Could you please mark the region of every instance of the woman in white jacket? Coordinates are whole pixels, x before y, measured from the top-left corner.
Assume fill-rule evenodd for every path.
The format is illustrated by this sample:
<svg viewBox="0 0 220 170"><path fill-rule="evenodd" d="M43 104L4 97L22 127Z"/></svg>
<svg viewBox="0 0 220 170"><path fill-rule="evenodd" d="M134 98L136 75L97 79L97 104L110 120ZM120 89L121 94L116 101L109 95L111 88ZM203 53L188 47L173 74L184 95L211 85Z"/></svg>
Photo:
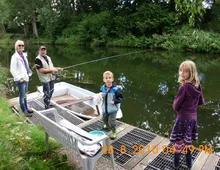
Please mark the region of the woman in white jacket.
<svg viewBox="0 0 220 170"><path fill-rule="evenodd" d="M20 107L22 111L25 115L27 117L31 117L33 112L31 109L28 109L27 104L26 94L28 90L28 88L29 76L31 75L31 71L29 67L29 64L27 58L27 54L22 52L24 51L24 42L20 40L17 40L15 44L15 52L12 56L11 58L10 71L13 76L17 86L18 86L19 92L19 99Z"/></svg>

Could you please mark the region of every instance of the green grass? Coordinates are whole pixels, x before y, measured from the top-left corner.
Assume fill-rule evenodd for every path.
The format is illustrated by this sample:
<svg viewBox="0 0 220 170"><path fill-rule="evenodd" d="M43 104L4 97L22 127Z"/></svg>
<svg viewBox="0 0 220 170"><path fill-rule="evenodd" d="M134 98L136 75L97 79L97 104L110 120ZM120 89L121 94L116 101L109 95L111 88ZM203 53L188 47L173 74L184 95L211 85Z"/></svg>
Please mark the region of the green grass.
<svg viewBox="0 0 220 170"><path fill-rule="evenodd" d="M67 156L59 153L59 156L55 151L56 149L61 147L61 145L55 141L50 139L49 141L50 147L50 153L46 155L45 142L45 135L44 130L40 127L27 123L23 120L17 117L11 110L5 98L0 97L0 157L0 169L11 170L11 169L24 170L28 169L33 170L43 170L41 169L48 170L64 169L66 170L75 168L66 164Z"/></svg>

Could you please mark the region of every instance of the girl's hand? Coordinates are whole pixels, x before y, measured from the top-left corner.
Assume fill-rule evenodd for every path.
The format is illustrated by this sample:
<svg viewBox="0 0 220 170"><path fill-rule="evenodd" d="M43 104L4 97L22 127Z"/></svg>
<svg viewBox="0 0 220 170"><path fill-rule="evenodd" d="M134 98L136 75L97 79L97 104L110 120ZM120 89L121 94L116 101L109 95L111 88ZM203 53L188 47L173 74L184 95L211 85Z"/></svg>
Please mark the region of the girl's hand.
<svg viewBox="0 0 220 170"><path fill-rule="evenodd" d="M114 105L114 101L111 101L111 104Z"/></svg>

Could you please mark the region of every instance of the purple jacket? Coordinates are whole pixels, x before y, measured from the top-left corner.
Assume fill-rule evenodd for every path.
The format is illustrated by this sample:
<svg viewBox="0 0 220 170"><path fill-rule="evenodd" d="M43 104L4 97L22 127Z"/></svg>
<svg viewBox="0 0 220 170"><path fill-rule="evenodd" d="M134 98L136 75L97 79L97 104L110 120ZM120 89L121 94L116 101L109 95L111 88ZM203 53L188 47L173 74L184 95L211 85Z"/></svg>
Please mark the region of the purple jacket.
<svg viewBox="0 0 220 170"><path fill-rule="evenodd" d="M204 98L202 94L202 90L200 86L199 86L198 90L192 83L184 83L183 85L179 87L178 93L175 99L173 104L173 108L178 114L177 113L177 118L183 120L197 120L197 110L198 106L204 104Z"/></svg>

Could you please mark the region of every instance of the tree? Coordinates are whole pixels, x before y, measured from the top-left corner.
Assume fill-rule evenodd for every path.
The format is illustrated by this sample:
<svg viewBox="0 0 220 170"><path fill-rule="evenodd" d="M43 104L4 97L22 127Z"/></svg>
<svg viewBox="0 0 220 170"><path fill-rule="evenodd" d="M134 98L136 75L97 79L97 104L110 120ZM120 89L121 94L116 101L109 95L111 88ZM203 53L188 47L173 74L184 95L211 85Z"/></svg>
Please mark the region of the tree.
<svg viewBox="0 0 220 170"><path fill-rule="evenodd" d="M195 26L195 22L197 17L201 17L203 16L205 12L205 7L204 9L203 2L205 1L201 0L175 0L176 6L176 10L178 14L178 17L181 17L185 15L188 17L189 25L191 26Z"/></svg>
<svg viewBox="0 0 220 170"><path fill-rule="evenodd" d="M9 12L7 7L4 5L6 4L5 0L0 0L0 34L6 35L4 34L6 34L5 24L7 23L7 19L9 14L7 13Z"/></svg>
<svg viewBox="0 0 220 170"><path fill-rule="evenodd" d="M9 26L12 27L23 27L24 32L25 36L27 36L29 32L29 26L32 25L32 34L37 37L38 37L37 21L37 17L36 12L39 7L42 3L42 1L32 0L7 0L6 6L9 11Z"/></svg>
<svg viewBox="0 0 220 170"><path fill-rule="evenodd" d="M38 21L39 21L41 26L45 29L45 35L55 40L57 36L60 36L64 28L65 28L70 24L73 17L74 14L75 16L75 9L76 5L74 0L58 0L60 1L54 0L44 0L44 6L38 9Z"/></svg>

